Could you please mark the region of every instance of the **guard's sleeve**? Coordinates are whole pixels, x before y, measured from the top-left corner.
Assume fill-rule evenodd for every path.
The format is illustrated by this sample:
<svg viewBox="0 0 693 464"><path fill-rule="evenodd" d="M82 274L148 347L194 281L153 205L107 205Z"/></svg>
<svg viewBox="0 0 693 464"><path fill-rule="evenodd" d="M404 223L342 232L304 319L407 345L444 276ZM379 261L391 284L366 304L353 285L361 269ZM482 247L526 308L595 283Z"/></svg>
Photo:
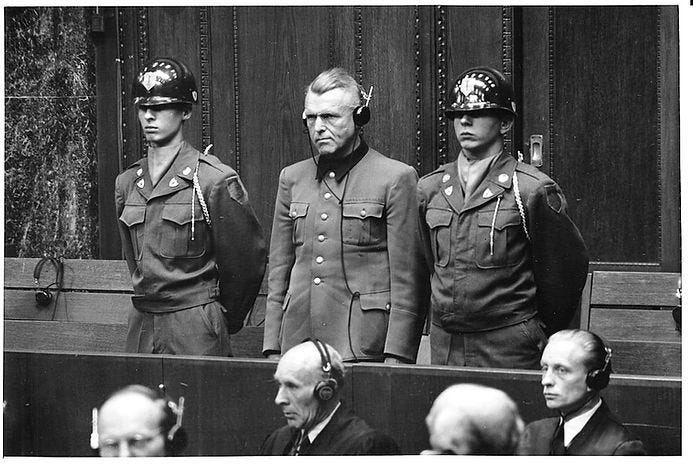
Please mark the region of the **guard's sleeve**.
<svg viewBox="0 0 693 464"><path fill-rule="evenodd" d="M537 291L538 310L541 318L546 326L545 331L550 334L567 327L579 305L582 290L585 283L588 267L588 256L584 241L579 231L567 214L567 203L559 186L552 181L538 187L528 198L529 228L533 258L533 267Z"/></svg>
<svg viewBox="0 0 693 464"><path fill-rule="evenodd" d="M417 355L430 294L430 284L419 223L419 210L416 191L418 177L414 168L408 167L406 171L397 177L390 187L386 205L387 223L387 244L390 269L390 296L391 304L388 329L385 344L384 353L414 363Z"/></svg>
<svg viewBox="0 0 693 464"><path fill-rule="evenodd" d="M428 267L429 274L433 274L434 270L434 260L431 241L431 235L426 220L426 214L428 203L428 201L421 184L420 180L417 185L418 217L419 231L422 241L425 259Z"/></svg>
<svg viewBox="0 0 693 464"><path fill-rule="evenodd" d="M279 334L283 316L283 303L288 289L291 270L295 261L295 252L293 244L293 222L289 214L291 201L290 187L286 177L286 168L280 172L275 205L270 245L268 289L268 293L265 317L263 352L265 356L274 353L280 353L280 345Z"/></svg>
<svg viewBox="0 0 693 464"><path fill-rule="evenodd" d="M216 181L210 193L209 206L214 252L219 274L220 302L227 311L226 316L229 332L236 333L242 328L245 317L252 307L259 291L266 267L267 255L266 242L258 220L248 200L246 191L238 175L234 172Z"/></svg>
<svg viewBox="0 0 693 464"><path fill-rule="evenodd" d="M116 221L118 225L119 234L121 239L121 244L122 252L127 264L131 276L136 271L137 266L134 254L134 250L129 229L120 219L125 206L125 198L127 190L125 189L123 176L120 176L116 178L115 191Z"/></svg>

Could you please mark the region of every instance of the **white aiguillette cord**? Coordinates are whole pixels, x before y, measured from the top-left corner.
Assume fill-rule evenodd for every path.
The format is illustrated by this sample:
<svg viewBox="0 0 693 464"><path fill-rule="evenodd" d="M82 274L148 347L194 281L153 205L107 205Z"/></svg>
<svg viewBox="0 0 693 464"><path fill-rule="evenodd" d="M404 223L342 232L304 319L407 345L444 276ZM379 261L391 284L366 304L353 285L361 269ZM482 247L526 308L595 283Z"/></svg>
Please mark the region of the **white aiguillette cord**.
<svg viewBox="0 0 693 464"><path fill-rule="evenodd" d="M199 181L198 173L199 169L199 159L193 174L193 193L191 203L191 240L195 241L195 197L198 197L202 209L205 220L209 227L211 228L211 220L206 203L203 196ZM205 156L209 154L209 152L213 145L211 144L205 148L203 155Z"/></svg>

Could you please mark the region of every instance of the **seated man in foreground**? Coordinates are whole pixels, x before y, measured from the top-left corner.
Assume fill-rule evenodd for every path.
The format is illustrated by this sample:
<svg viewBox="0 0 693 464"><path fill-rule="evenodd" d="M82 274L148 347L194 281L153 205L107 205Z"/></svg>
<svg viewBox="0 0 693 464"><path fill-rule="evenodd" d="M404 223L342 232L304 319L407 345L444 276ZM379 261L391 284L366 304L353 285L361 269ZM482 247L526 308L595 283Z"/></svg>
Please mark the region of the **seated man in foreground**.
<svg viewBox="0 0 693 464"><path fill-rule="evenodd" d="M424 450L421 454L491 455L514 455L524 425L515 403L506 393L493 388L472 384L458 384L449 387L437 397L426 419L426 423L429 431L431 450Z"/></svg>
<svg viewBox="0 0 693 464"><path fill-rule="evenodd" d="M91 447L99 450L100 457L155 457L179 455L187 444L187 435L182 427L183 397L177 405L162 392L158 392L142 385L130 385L115 392L109 396L98 411L94 411Z"/></svg>
<svg viewBox="0 0 693 464"><path fill-rule="evenodd" d="M288 424L276 430L265 440L260 451L260 455L358 455L399 454L399 448L392 438L374 430L361 419L346 410L340 401L339 395L344 383L344 367L341 356L329 345L315 339L300 344L287 351L279 361L274 377L278 385L275 403L280 406Z"/></svg>
<svg viewBox="0 0 693 464"><path fill-rule="evenodd" d="M543 419L528 424L520 444L518 454L528 455L646 455L642 442L634 438L615 416L609 410L605 402L600 396L600 391L608 385L612 368L612 352L597 335L585 330L562 330L551 336L541 358L543 392L547 407L559 411L561 416Z"/></svg>

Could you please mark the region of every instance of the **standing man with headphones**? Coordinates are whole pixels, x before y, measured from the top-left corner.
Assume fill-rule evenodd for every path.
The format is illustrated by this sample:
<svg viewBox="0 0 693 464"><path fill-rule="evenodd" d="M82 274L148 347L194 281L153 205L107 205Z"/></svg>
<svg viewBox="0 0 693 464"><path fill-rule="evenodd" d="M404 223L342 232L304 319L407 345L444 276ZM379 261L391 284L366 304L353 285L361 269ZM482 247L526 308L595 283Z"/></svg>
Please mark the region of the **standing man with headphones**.
<svg viewBox="0 0 693 464"><path fill-rule="evenodd" d="M487 67L471 68L459 76L451 88L445 114L453 123L454 131L461 148L457 159L440 167L419 181L420 222L427 245L431 287L431 364L537 369L547 335L567 327L578 306L588 267L586 248L580 233L567 214L566 200L558 184L535 167L517 160L504 149L504 136L510 132L517 114L511 83L497 70Z"/></svg>
<svg viewBox="0 0 693 464"><path fill-rule="evenodd" d="M632 435L610 411L599 392L608 386L612 369L612 351L598 336L589 331L573 329L559 331L550 337L541 359L543 393L548 408L559 412L561 416L538 420L527 425L519 446L519 455L644 455L645 451L642 442L636 439Z"/></svg>
<svg viewBox="0 0 693 464"><path fill-rule="evenodd" d="M184 139L183 128L199 99L193 75L184 63L171 57L151 60L133 81L133 94L141 127L148 144L147 155L129 167L116 179L115 196L122 246L134 286L133 309L130 314L126 349L131 352L196 355L231 356L229 333L236 333L242 328L245 316L254 304L266 267L266 246L260 226L238 174L214 156L198 151Z"/></svg>
<svg viewBox="0 0 693 464"><path fill-rule="evenodd" d="M293 347L284 354L278 364L274 377L279 387L274 401L281 409L288 425L278 429L266 438L260 451L260 455L364 455L399 454L399 448L392 438L373 429L361 419L345 409L338 396L344 385L344 367L340 354L332 347L315 338Z"/></svg>
<svg viewBox="0 0 693 464"><path fill-rule="evenodd" d="M307 88L303 120L312 157L281 170L275 208L270 248L268 290L263 351L266 356L275 358L307 338L317 337L331 344L346 361L415 362L427 305L428 287L424 256L417 223L416 172L412 167L383 155L367 145L360 132L370 119L370 97L345 69L333 68L320 74Z"/></svg>

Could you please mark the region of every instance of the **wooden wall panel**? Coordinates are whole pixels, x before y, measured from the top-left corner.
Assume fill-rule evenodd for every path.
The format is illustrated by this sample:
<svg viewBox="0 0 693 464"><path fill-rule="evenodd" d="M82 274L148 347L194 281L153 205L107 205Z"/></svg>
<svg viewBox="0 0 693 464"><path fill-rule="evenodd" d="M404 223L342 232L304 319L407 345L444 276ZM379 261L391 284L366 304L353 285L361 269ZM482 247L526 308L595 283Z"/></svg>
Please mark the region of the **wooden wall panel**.
<svg viewBox="0 0 693 464"><path fill-rule="evenodd" d="M553 61L555 80L552 173L566 192L572 216L581 230L588 245L590 260L598 262L658 263L660 259L661 189L659 182L660 159L658 133L658 15L656 7L630 7L562 8L554 8L555 32Z"/></svg>
<svg viewBox="0 0 693 464"><path fill-rule="evenodd" d="M414 30L415 10L411 7L391 7L364 8L363 43L363 83L366 93L373 84L372 120L364 129L367 142L375 148L388 156L413 166L417 165L417 138L416 115L419 110L416 96L417 66L415 53L416 39Z"/></svg>
<svg viewBox="0 0 693 464"><path fill-rule="evenodd" d="M310 156L307 136L303 134L302 116L305 86L329 63L329 45L330 27L329 10L321 8L292 8L264 7L264 8L238 8L239 40L239 83L240 91L239 108L241 147L241 175L248 188L251 200L269 238L275 196L280 170L287 165Z"/></svg>

